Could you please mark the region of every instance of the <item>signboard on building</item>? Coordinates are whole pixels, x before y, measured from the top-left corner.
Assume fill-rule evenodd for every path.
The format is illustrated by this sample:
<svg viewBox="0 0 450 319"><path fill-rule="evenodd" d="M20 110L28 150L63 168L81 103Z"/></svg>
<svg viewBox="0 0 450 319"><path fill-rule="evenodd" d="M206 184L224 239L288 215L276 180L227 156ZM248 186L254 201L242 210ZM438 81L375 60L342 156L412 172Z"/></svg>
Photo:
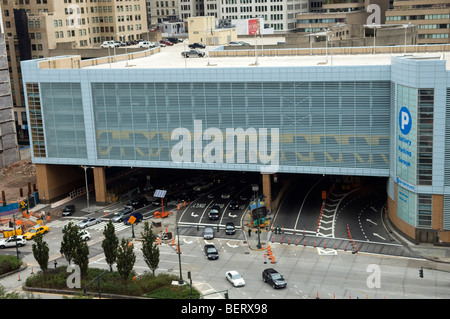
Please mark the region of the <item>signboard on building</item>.
<svg viewBox="0 0 450 319"><path fill-rule="evenodd" d="M259 23L259 19L249 19L248 22L248 34L250 35L254 35L258 33Z"/></svg>

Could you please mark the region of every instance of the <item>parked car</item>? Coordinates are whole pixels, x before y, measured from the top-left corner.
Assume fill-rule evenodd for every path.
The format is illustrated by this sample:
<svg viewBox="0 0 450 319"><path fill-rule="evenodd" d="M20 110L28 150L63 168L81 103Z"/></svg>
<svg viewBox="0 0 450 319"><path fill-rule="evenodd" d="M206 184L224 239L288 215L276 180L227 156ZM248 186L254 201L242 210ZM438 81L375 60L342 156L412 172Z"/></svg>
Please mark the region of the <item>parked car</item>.
<svg viewBox="0 0 450 319"><path fill-rule="evenodd" d="M171 38L167 38L167 41L169 41L174 44L179 43L184 41L178 38L172 37Z"/></svg>
<svg viewBox="0 0 450 319"><path fill-rule="evenodd" d="M134 209L138 209L148 205L149 202L145 196L143 196L129 201L128 203L124 205L126 207L124 208Z"/></svg>
<svg viewBox="0 0 450 319"><path fill-rule="evenodd" d="M219 255L217 250L213 244L208 244L204 246L204 251L207 258L207 259L214 260L219 258Z"/></svg>
<svg viewBox="0 0 450 319"><path fill-rule="evenodd" d="M91 235L88 231L83 229L84 230L80 230L79 234L80 234L82 240L86 241L91 239Z"/></svg>
<svg viewBox="0 0 450 319"><path fill-rule="evenodd" d="M181 55L186 58L191 57L189 56L205 57L206 55L206 53L202 51L196 49L192 49L192 50L182 52Z"/></svg>
<svg viewBox="0 0 450 319"><path fill-rule="evenodd" d="M151 48L156 46L156 44L152 42L148 41L143 41L139 42L139 48Z"/></svg>
<svg viewBox="0 0 450 319"><path fill-rule="evenodd" d="M214 232L213 227L209 226L206 226L204 230L204 236L203 234L204 239L213 239L214 237Z"/></svg>
<svg viewBox="0 0 450 319"><path fill-rule="evenodd" d="M131 225L131 222L130 224L129 219L133 216L135 217L135 221L134 224L136 224L142 221L143 220L143 216L142 214L138 212L133 212L135 213L132 213L129 217L124 220L124 224L127 225Z"/></svg>
<svg viewBox="0 0 450 319"><path fill-rule="evenodd" d="M283 277L279 272L272 268L268 268L263 271L262 274L263 281L269 284L274 288L282 288L286 287L287 283L285 279Z"/></svg>
<svg viewBox="0 0 450 319"><path fill-rule="evenodd" d="M228 45L231 46L250 46L250 44L242 41L236 41L234 42L229 42Z"/></svg>
<svg viewBox="0 0 450 319"><path fill-rule="evenodd" d="M26 240L24 236L20 235L15 235L8 238L0 240L0 248L3 249L3 248L16 247L16 245L19 247L23 246L26 244Z"/></svg>
<svg viewBox="0 0 450 319"><path fill-rule="evenodd" d="M122 210L114 214L116 215L112 218L113 223L114 222L122 222L130 216L132 215L133 209L129 208L126 208Z"/></svg>
<svg viewBox="0 0 450 319"><path fill-rule="evenodd" d="M227 271L225 277L226 275L226 279L235 287L240 287L245 286L245 281L243 278L237 271L231 270L232 271Z"/></svg>
<svg viewBox="0 0 450 319"><path fill-rule="evenodd" d="M111 48L118 47L119 45L115 43L117 42L114 41L104 41L101 46L103 48Z"/></svg>
<svg viewBox="0 0 450 319"><path fill-rule="evenodd" d="M101 222L101 218L90 217L85 219L79 223L78 222L78 227L81 229L97 224Z"/></svg>
<svg viewBox="0 0 450 319"><path fill-rule="evenodd" d="M200 43L191 43L193 44L189 44L188 47L192 49L194 49L199 48L204 49L206 46Z"/></svg>
<svg viewBox="0 0 450 319"><path fill-rule="evenodd" d="M163 44L169 46L173 46L174 43L167 40L162 40L161 39L160 44Z"/></svg>
<svg viewBox="0 0 450 319"><path fill-rule="evenodd" d="M208 215L210 220L215 220L219 219L220 207L217 205L213 205L210 210Z"/></svg>
<svg viewBox="0 0 450 319"><path fill-rule="evenodd" d="M75 211L75 205L67 205L63 210L62 215L65 216L71 216Z"/></svg>
<svg viewBox="0 0 450 319"><path fill-rule="evenodd" d="M235 234L236 230L235 231L235 226L233 222L227 222L225 227L225 231L227 235L231 235Z"/></svg>
<svg viewBox="0 0 450 319"><path fill-rule="evenodd" d="M27 241L28 240L34 239L35 236L39 234L44 234L48 232L49 232L49 227L45 225L41 224L37 224L23 235Z"/></svg>

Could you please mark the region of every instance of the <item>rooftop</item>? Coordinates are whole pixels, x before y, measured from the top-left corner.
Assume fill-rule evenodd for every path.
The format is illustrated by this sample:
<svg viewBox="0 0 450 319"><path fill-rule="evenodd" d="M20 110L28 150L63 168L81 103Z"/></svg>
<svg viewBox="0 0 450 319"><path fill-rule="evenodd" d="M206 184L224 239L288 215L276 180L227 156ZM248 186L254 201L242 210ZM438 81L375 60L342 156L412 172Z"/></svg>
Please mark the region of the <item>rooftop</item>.
<svg viewBox="0 0 450 319"><path fill-rule="evenodd" d="M160 51L149 56L126 60L125 50L117 50L117 61L115 62L114 57L103 59L101 64L87 66L83 63L85 69L98 69L149 68L157 69L166 68L223 68L236 67L240 68L251 67L281 67L304 66L344 66L367 65L390 65L392 56L406 56L402 53L364 53L365 52L371 52L372 48L365 48L362 54L339 54L344 48L335 48L331 49L319 48L321 54L314 54L310 55L309 49L301 55L288 55L268 56L264 56L261 50L261 45L258 46L258 55L254 54L255 50L254 45L246 47L247 51L244 56L224 56L233 52L221 50L221 47L201 49L212 57L196 57L184 58L180 53L189 50L187 44L180 43L173 46L160 48ZM433 53L422 53L406 54L407 58L422 59L441 59L450 60L450 52L437 52ZM446 63L446 69L450 70L450 63ZM222 56L217 56L217 52L221 53Z"/></svg>

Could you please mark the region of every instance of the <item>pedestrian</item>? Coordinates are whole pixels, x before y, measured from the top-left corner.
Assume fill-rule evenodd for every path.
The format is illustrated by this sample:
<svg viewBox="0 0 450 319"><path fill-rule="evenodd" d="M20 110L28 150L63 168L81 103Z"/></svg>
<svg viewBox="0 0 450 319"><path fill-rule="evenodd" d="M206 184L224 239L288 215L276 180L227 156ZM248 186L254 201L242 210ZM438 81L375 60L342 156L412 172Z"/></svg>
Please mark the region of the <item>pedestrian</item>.
<svg viewBox="0 0 450 319"><path fill-rule="evenodd" d="M64 257L63 249L60 249L61 257Z"/></svg>
<svg viewBox="0 0 450 319"><path fill-rule="evenodd" d="M54 260L54 264L55 270L57 267L57 262L58 261Z"/></svg>
<svg viewBox="0 0 450 319"><path fill-rule="evenodd" d="M249 226L248 231L248 236L251 237L251 229Z"/></svg>

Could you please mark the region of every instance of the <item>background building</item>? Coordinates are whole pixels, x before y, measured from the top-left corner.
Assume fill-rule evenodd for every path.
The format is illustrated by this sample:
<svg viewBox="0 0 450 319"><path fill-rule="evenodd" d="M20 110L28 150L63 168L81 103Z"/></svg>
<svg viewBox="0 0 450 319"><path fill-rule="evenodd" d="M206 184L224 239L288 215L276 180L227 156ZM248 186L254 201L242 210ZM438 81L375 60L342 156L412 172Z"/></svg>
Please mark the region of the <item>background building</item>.
<svg viewBox="0 0 450 319"><path fill-rule="evenodd" d="M28 140L28 136L25 107L20 66L20 61L48 57L50 50L62 47L74 49L91 48L99 48L103 41L110 40L137 40L145 37L148 31L146 5L145 0L127 1L79 1L55 0L37 1L33 0L15 1L3 0L1 6L2 15L9 66L14 110L17 114L19 140Z"/></svg>
<svg viewBox="0 0 450 319"><path fill-rule="evenodd" d="M20 156L17 141L15 121L11 94L11 90L6 50L3 34L0 33L0 167L6 166L19 160Z"/></svg>
<svg viewBox="0 0 450 319"><path fill-rule="evenodd" d="M394 8L386 11L386 24L412 24L418 26L418 44L446 44L450 43L450 4L448 0L410 0L408 1L393 1Z"/></svg>

